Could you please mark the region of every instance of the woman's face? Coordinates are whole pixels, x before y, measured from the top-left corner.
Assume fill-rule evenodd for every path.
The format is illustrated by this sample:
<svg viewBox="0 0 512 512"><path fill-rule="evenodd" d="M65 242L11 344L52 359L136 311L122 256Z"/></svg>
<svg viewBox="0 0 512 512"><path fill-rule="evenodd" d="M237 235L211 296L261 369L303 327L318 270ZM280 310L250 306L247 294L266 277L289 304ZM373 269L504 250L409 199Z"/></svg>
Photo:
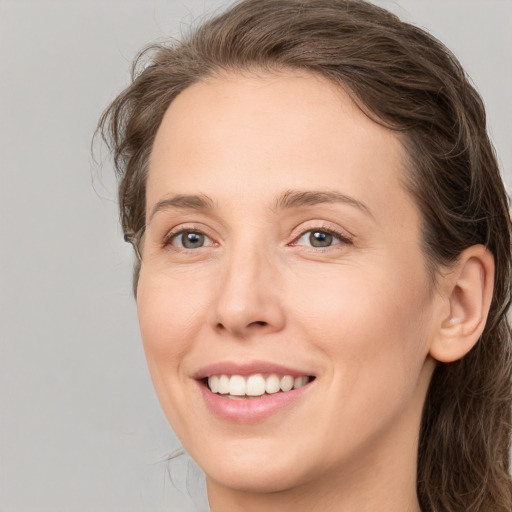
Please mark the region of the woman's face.
<svg viewBox="0 0 512 512"><path fill-rule="evenodd" d="M420 415L433 365L428 355L439 300L431 287L420 245L420 217L414 202L401 184L405 174L403 149L397 135L369 120L341 89L316 76L288 72L280 74L227 75L190 86L172 102L158 131L151 156L147 186L147 221L142 268L138 285L138 310L142 337L152 378L164 411L182 443L206 474L208 485L255 492L284 490L334 478L344 482L366 475L405 467L414 474Z"/></svg>

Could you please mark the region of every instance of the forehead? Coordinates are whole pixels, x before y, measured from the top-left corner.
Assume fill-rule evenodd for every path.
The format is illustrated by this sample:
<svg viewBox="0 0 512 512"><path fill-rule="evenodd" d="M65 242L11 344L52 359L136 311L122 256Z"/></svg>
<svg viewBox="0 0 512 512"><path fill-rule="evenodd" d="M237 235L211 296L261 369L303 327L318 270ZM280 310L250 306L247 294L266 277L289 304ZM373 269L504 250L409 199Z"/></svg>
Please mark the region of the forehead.
<svg viewBox="0 0 512 512"><path fill-rule="evenodd" d="M306 73L284 72L277 74L225 74L190 86L171 103L158 130L150 160L147 188L147 205L149 209L166 194L190 194L201 192L220 202L237 200L241 204L258 197L266 201L289 189L305 190L332 189L373 204L376 209L390 204L390 193L406 195L400 181L403 176L403 147L397 134L377 124L365 115L342 88L321 77Z"/></svg>

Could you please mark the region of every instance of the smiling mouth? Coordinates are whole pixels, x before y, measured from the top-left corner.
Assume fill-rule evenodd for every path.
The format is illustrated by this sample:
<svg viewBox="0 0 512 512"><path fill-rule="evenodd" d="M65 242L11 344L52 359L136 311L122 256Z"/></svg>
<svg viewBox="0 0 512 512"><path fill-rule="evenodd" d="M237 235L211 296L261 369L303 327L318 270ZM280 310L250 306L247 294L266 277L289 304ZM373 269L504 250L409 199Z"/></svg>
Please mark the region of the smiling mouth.
<svg viewBox="0 0 512 512"><path fill-rule="evenodd" d="M315 377L311 376L298 376L271 374L267 375L261 374L256 374L245 376L220 374L222 375L213 375L202 380L212 393L220 395L233 400L253 399L268 395L279 393L283 393L303 387L313 381Z"/></svg>

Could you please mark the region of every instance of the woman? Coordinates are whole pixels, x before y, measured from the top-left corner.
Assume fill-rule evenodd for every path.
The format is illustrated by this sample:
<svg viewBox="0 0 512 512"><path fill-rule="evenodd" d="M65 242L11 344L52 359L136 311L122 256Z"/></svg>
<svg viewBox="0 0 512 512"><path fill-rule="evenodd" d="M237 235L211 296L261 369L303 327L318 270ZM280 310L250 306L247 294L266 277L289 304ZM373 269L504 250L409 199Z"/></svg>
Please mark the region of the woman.
<svg viewBox="0 0 512 512"><path fill-rule="evenodd" d="M511 483L509 473L511 344L506 315L510 293L510 223L507 200L486 128L483 104L454 57L434 38L370 3L354 0L245 0L203 25L182 41L153 47L139 55L131 84L109 107L99 122L121 178L119 194L123 227L138 256L134 282L142 337L152 378L164 412L184 446L205 473L211 510L322 511L511 511Z"/></svg>

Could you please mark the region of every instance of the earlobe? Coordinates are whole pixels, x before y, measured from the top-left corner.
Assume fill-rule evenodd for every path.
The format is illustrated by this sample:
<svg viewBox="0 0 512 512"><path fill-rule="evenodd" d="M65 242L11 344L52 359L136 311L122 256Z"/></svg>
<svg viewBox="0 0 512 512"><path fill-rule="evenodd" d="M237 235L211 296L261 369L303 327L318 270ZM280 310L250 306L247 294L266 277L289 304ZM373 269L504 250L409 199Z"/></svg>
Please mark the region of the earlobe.
<svg viewBox="0 0 512 512"><path fill-rule="evenodd" d="M446 306L440 315L437 331L431 343L430 354L434 359L443 362L452 362L461 358L471 350L483 332L491 303L494 285L494 259L491 253L482 245L474 245L463 251L454 266L446 275L441 277L440 289L442 289Z"/></svg>

